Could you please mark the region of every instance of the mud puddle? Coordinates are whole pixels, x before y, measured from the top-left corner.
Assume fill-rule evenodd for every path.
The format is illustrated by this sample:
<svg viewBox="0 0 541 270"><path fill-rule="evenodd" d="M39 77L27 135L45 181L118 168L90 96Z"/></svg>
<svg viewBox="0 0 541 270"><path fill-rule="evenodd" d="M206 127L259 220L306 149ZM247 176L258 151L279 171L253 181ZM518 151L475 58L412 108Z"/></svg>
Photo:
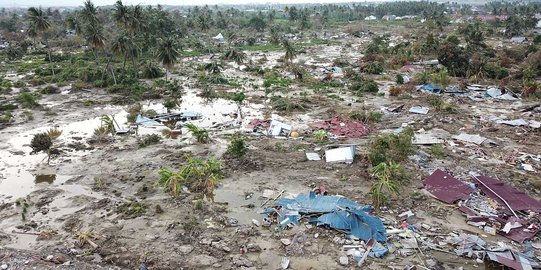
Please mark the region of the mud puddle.
<svg viewBox="0 0 541 270"><path fill-rule="evenodd" d="M267 184L273 182L265 180L272 175L260 172L250 174L237 178L229 178L220 185L215 191L215 202L220 203L227 203L228 212L227 216L238 220L240 224L251 224L254 219L260 223L265 215L259 214L263 209L271 207L275 204L274 199L287 198L295 197L296 195L309 189L309 188L298 182L290 181L275 182L271 185Z"/></svg>

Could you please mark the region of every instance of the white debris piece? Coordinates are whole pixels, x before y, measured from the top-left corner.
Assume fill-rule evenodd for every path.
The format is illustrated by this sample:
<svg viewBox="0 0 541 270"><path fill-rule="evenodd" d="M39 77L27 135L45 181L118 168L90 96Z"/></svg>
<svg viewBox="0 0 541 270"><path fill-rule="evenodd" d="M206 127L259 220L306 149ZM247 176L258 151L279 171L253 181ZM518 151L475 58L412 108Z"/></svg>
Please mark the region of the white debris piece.
<svg viewBox="0 0 541 270"><path fill-rule="evenodd" d="M413 106L415 107L410 108L409 112L418 114L422 114L426 115L428 113L429 109L428 107L417 106Z"/></svg>
<svg viewBox="0 0 541 270"><path fill-rule="evenodd" d="M280 264L282 269L287 269L289 266L290 261L288 257L282 257L281 262Z"/></svg>
<svg viewBox="0 0 541 270"><path fill-rule="evenodd" d="M472 135L464 133L462 133L460 134L452 137L455 139L461 141L472 143L479 145L483 143L483 142L488 139L477 134L476 135Z"/></svg>
<svg viewBox="0 0 541 270"><path fill-rule="evenodd" d="M341 256L339 259L339 261L340 265L347 266L349 264L349 260L347 256Z"/></svg>
<svg viewBox="0 0 541 270"><path fill-rule="evenodd" d="M425 134L416 134L415 135L412 139L412 143L415 145L424 145L439 144L444 143L444 140L441 139L436 137L431 134Z"/></svg>
<svg viewBox="0 0 541 270"><path fill-rule="evenodd" d="M330 163L333 162L344 162L349 164L353 163L356 150L354 145L348 145L348 146L326 150L325 152L325 156L326 162Z"/></svg>
<svg viewBox="0 0 541 270"><path fill-rule="evenodd" d="M290 125L285 124L277 120L272 120L268 130L268 135L277 136L288 136L290 133L292 129L292 126Z"/></svg>
<svg viewBox="0 0 541 270"><path fill-rule="evenodd" d="M520 167L521 169L526 171L535 172L535 170L532 165L528 164L521 164Z"/></svg>
<svg viewBox="0 0 541 270"><path fill-rule="evenodd" d="M498 99L512 101L514 101L519 100L519 99L515 97L508 93L501 95L496 98Z"/></svg>
<svg viewBox="0 0 541 270"><path fill-rule="evenodd" d="M306 156L308 160L313 161L319 161L321 160L320 156L316 153L306 153Z"/></svg>
<svg viewBox="0 0 541 270"><path fill-rule="evenodd" d="M500 89L496 88L491 88L487 90L486 94L493 98L495 98L502 95L502 93Z"/></svg>

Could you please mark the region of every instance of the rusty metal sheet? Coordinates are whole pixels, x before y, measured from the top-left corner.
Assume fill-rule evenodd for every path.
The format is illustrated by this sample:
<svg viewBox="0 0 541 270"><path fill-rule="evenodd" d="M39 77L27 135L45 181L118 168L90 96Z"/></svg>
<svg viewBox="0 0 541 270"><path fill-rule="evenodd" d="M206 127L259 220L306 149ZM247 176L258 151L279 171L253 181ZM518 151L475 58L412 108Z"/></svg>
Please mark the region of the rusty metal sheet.
<svg viewBox="0 0 541 270"><path fill-rule="evenodd" d="M425 189L433 195L438 199L444 202L451 204L458 200L464 200L470 198L470 193L474 190L467 184L462 182L455 178L451 175L439 169L438 169L424 181Z"/></svg>
<svg viewBox="0 0 541 270"><path fill-rule="evenodd" d="M539 213L541 213L541 202L529 196L524 192L518 190L496 179L486 176L477 176L477 179L473 178L473 181L485 183L483 184L478 184L479 188L489 197L493 199L498 202L502 206L501 210L509 214L512 212L507 208L505 203L500 197L504 199L514 211L522 211L527 210ZM485 187L488 186L489 188Z"/></svg>

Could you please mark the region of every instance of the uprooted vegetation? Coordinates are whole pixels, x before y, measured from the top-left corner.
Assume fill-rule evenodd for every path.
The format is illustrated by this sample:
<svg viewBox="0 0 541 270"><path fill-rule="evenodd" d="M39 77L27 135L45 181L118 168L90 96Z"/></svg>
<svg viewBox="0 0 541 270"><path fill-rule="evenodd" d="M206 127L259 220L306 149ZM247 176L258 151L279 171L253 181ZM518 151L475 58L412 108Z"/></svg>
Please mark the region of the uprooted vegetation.
<svg viewBox="0 0 541 270"><path fill-rule="evenodd" d="M195 158L188 158L186 165L176 172L170 169L164 168L160 169L159 173L160 179L156 182L156 186L162 187L164 191L169 193L176 198L181 192L181 187L185 186L192 192L199 193L204 196L210 201L214 201L214 191L215 187L220 181L222 177L222 166L220 161L213 159L204 160Z"/></svg>

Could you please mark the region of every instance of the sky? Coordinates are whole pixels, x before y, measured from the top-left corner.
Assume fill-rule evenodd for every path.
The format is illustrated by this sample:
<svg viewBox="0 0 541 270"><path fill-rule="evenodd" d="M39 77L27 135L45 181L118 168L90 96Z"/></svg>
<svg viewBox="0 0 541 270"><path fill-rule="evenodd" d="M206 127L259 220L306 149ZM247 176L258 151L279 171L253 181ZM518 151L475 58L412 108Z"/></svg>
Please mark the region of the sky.
<svg viewBox="0 0 541 270"><path fill-rule="evenodd" d="M270 0L272 1L266 0L123 0L123 4L131 4L154 5L158 4L167 5L200 5L231 4L266 3L270 2L275 3L291 4L306 3L336 3L345 2L348 0ZM44 7L53 6L57 7L60 6L81 6L84 0L9 0L0 0L0 7L21 7L40 6ZM104 5L113 5L117 0L93 0L93 3L99 6ZM348 2L354 1L357 2L365 2L362 0L349 0Z"/></svg>

